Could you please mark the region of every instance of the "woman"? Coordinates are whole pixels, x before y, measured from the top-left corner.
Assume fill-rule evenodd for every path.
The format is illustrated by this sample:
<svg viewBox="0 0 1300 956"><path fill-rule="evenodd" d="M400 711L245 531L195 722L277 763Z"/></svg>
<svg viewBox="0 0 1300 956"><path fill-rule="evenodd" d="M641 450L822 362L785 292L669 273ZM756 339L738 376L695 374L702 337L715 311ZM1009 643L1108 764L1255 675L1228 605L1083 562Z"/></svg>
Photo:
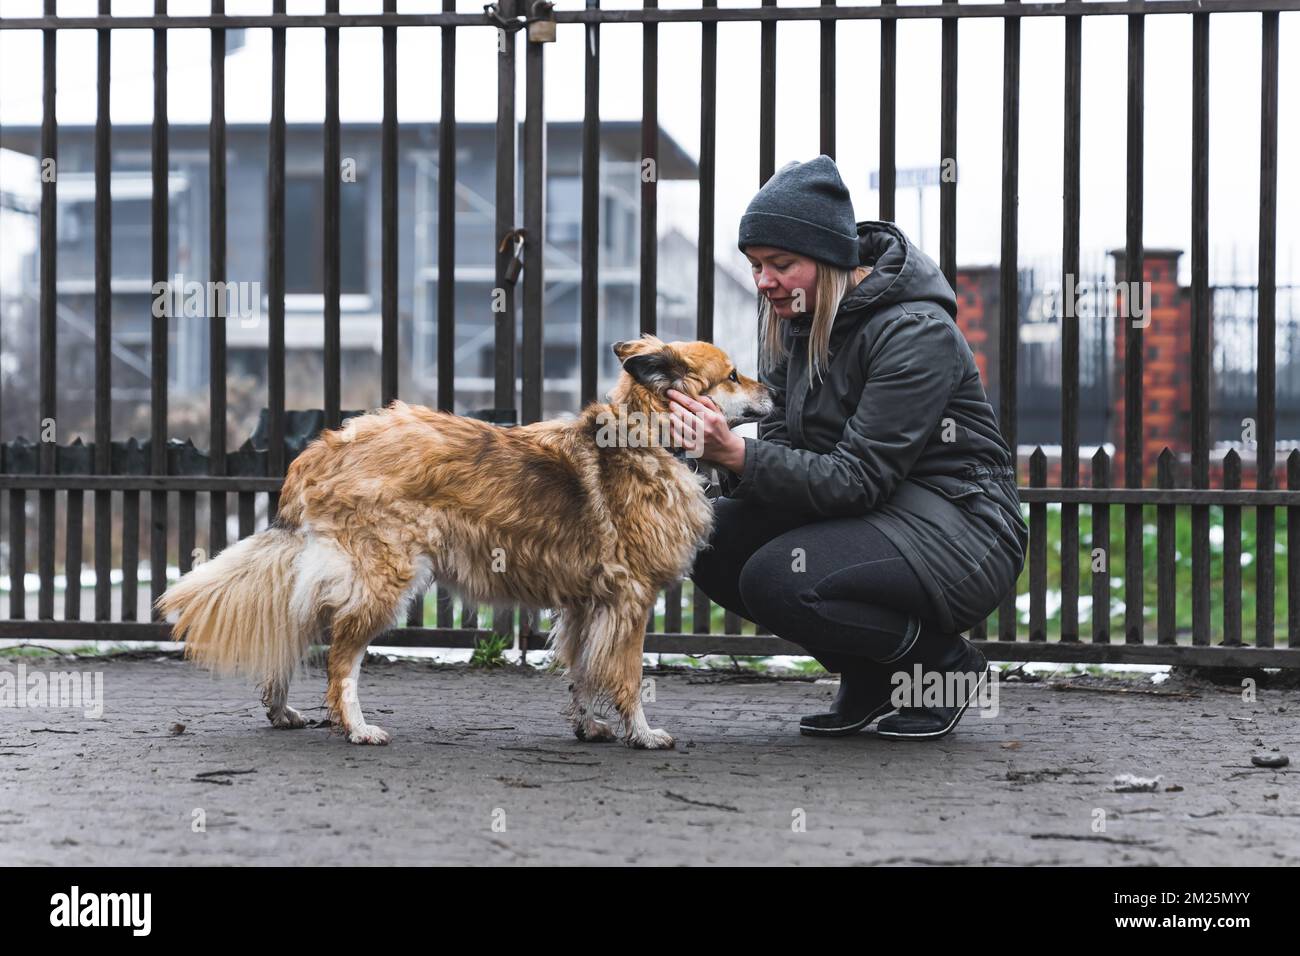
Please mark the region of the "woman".
<svg viewBox="0 0 1300 956"><path fill-rule="evenodd" d="M929 740L951 732L989 670L983 654L959 633L987 617L1016 586L1029 534L1020 512L1013 461L986 396L971 349L955 324L956 295L937 267L890 222L855 222L851 199L834 162L823 154L808 163L788 163L758 191L740 222L738 247L749 258L759 296L760 379L776 392L776 408L758 427L758 439L733 434L715 407L670 390L675 435L699 444L701 456L726 467L711 545L699 554L691 578L712 600L805 648L842 682L831 711L802 718L800 733L829 736L851 735L894 709L895 675L950 675L942 706L901 706L876 726L880 737Z"/></svg>

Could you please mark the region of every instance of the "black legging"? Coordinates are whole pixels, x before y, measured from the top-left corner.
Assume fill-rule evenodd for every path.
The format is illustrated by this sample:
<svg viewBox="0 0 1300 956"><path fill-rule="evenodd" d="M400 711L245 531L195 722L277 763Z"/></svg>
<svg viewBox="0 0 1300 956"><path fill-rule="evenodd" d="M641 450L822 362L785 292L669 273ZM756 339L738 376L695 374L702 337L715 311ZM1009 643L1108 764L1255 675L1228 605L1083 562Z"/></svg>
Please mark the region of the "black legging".
<svg viewBox="0 0 1300 956"><path fill-rule="evenodd" d="M956 637L938 635L930 600L907 560L877 528L858 517L819 519L731 498L714 499L715 524L709 547L699 553L690 577L712 601L805 648L832 673L890 658L903 641L912 614L931 626L921 629L927 643Z"/></svg>

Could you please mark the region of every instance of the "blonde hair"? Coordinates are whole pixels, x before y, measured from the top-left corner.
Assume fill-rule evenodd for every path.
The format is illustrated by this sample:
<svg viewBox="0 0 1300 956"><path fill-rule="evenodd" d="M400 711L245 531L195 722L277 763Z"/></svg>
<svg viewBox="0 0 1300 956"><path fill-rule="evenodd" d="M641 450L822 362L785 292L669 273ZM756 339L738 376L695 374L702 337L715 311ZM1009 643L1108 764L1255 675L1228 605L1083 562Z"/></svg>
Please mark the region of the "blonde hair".
<svg viewBox="0 0 1300 956"><path fill-rule="evenodd" d="M842 300L853 286L852 279L856 269L844 269L820 260L814 260L816 264L812 325L808 340L808 379L811 384L815 375L820 380L829 361L828 345L832 326ZM764 296L759 296L759 332L760 366L770 372L788 353L782 340L781 318L777 316L770 301Z"/></svg>

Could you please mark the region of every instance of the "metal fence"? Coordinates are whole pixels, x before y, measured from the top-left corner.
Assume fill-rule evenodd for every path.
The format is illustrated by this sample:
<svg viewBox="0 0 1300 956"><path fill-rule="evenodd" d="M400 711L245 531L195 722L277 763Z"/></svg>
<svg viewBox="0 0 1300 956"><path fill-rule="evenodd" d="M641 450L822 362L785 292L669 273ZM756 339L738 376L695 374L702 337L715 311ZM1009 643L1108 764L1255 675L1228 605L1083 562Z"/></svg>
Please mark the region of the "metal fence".
<svg viewBox="0 0 1300 956"><path fill-rule="evenodd" d="M1275 489L1275 360L1279 14L1300 9L1300 0L1190 0L910 5L780 7L772 0L747 8L658 9L653 0L636 10L553 10L545 1L501 0L483 11L397 14L395 0L385 0L382 14L339 15L337 0L326 0L324 15L286 15L284 0L275 0L272 15L225 15L222 0L205 16L168 16L166 0L156 0L153 16L113 17L105 0L95 17L58 17L55 0L45 0L44 16L0 19L0 29L41 30L44 56L43 158L57 158L54 56L61 29L95 30L98 37L98 108L95 145L95 427L92 445L10 444L0 465L0 488L8 494L9 619L0 623L0 636L55 640L163 638L166 623L136 620L142 495L147 496L151 599L165 590L172 507L176 514L177 564L186 571L195 557L198 495L209 497L208 550L226 546L227 494L237 496L240 536L255 531L255 496L265 495L270 518L286 466L307 436L340 423L339 33L347 28L380 27L383 35L381 401L398 392L396 34L399 27L436 28L441 40L440 209L454 210L456 47L458 30L498 30L496 236L522 235L522 295L506 277L514 254L509 240L496 249L496 277L507 307L495 317L495 421L515 419L516 298L522 322L520 422L540 417L544 320L542 239L547 155L543 81L545 21L586 33L583 170L597 169L602 24L641 23L643 43L642 157L657 159L659 23L700 22L702 47L698 302L697 337L712 339L718 24L759 21L760 185L774 173L777 39L780 21L820 22L820 152L836 155L836 26L842 19L880 20L880 219L894 219L898 22L941 20L941 157L957 159L959 22L977 17L1003 20L1001 296L1003 316L1018 316L1017 231L1021 23L1032 16L1064 19L1064 215L1061 274L1079 275L1081 31L1084 16L1123 16L1127 19L1126 276L1143 276L1144 27L1148 15L1192 15L1192 332L1194 344L1208 341L1208 61L1213 14L1257 12L1261 20L1261 148L1255 418L1258 423L1255 490L1240 490L1240 460L1229 455L1224 489L1209 488L1210 349L1193 347L1191 488L1173 488L1173 455L1161 455L1158 488L1142 488L1142 328L1125 330L1124 477L1116 486L1104 450L1092 458L1088 486L1081 486L1079 454L1079 346L1077 324L1065 323L1061 351L1061 487L1046 487L1045 455L1035 451L1021 495L1031 514L1027 626L1021 626L1013 594L998 609L995 635L983 624L972 630L991 658L1300 666L1300 563L1287 561L1286 642L1275 646L1275 548L1256 547L1253 646L1245 645L1241 625L1241 510L1254 509L1257 541L1274 542L1277 508L1286 508L1287 555L1296 553L1300 527L1300 450L1287 459L1287 490ZM210 282L226 280L225 57L228 31L267 27L272 35L266 281L269 302L268 399L261 446L225 447L225 325L211 321L211 437L207 453L167 440L168 315L152 317L151 427L147 442L110 441L110 31L141 28L153 31L152 276L167 282L168 29L208 29L211 37ZM285 31L324 28L326 117L323 127L325 327L324 410L309 414L285 409ZM647 637L650 652L766 654L798 650L775 636L746 634L733 615L711 634L709 602L697 592L684 629L681 586L667 593L661 627ZM1079 505L1090 506L1093 548L1111 555L1110 506L1123 507L1123 626L1113 643L1109 614L1093 614L1089 636L1079 627ZM57 417L55 242L57 182L42 183L40 209L39 406L42 423ZM596 399L598 183L585 174L582 183L580 400ZM492 632L471 617L455 628L450 599L437 593L437 627L403 627L381 638L382 644L463 647ZM656 182L642 177L640 328L656 331ZM1017 320L1000 323L997 408L1008 444L1017 447ZM453 397L452 283L438 284L437 406L450 411ZM1178 643L1175 520L1179 508L1191 511L1190 640ZM958 182L940 183L940 267L955 286ZM93 493L94 621L79 621L84 493ZM1147 641L1142 507L1157 509L1155 641ZM1059 639L1048 640L1048 512L1060 505ZM28 494L37 495L38 619L27 620L25 590ZM522 32L526 97L522 152L522 220L517 218L515 92ZM55 551L59 511L66 525L65 618L55 620ZM1222 580L1211 580L1210 509L1223 509ZM453 274L453 217L441 216L437 236L438 271ZM112 606L113 527L120 529L122 601L117 621ZM1112 608L1109 570L1091 571L1093 608ZM1223 589L1223 645L1212 645L1211 595ZM527 620L520 628L524 646L538 638ZM423 623L421 601L411 623Z"/></svg>

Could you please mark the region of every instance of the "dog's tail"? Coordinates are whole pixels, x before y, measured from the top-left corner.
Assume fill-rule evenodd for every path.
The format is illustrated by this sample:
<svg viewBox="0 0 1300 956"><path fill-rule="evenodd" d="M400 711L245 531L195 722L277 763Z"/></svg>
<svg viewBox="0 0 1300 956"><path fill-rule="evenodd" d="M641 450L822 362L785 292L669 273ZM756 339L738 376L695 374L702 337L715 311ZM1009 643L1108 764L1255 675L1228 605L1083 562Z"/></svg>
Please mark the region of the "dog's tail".
<svg viewBox="0 0 1300 956"><path fill-rule="evenodd" d="M272 527L239 541L208 561L196 566L157 599L156 607L164 617L177 613L172 634L174 640L185 640L185 656L219 673L248 675L263 683L291 676L320 627L310 601L295 600L297 561L308 544L302 530Z"/></svg>

